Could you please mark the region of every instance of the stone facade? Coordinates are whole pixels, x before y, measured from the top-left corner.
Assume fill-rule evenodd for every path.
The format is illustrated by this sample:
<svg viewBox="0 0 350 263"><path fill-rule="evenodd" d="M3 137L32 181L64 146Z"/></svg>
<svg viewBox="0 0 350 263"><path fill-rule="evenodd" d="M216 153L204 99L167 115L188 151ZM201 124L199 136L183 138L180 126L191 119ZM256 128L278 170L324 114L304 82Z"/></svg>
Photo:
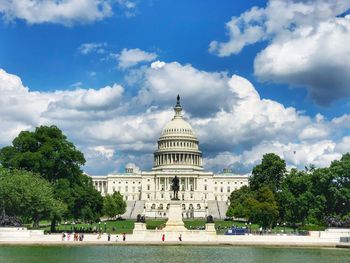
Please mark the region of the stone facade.
<svg viewBox="0 0 350 263"><path fill-rule="evenodd" d="M218 215L214 216L223 218L225 211L224 207L228 205L229 197L232 191L238 189L244 185L248 185L248 175L241 175L233 174L231 170L225 169L221 173L215 174L209 171L204 171L203 166L202 154L199 148L199 142L190 124L182 117L182 109L179 98L175 107L175 116L164 128L158 141L158 146L154 154L154 162L152 171L134 171L131 167L127 167L124 173L112 174L104 176L91 176L96 188L102 195L111 194L117 190L123 195L129 206L133 206L133 208L129 207L130 217L133 213L133 209L142 201L142 205L143 211L138 211L149 217L167 217L167 208L173 194L171 188L172 180L176 174L180 181L179 199L180 197L184 217L204 217L209 213L214 214L218 210Z"/></svg>

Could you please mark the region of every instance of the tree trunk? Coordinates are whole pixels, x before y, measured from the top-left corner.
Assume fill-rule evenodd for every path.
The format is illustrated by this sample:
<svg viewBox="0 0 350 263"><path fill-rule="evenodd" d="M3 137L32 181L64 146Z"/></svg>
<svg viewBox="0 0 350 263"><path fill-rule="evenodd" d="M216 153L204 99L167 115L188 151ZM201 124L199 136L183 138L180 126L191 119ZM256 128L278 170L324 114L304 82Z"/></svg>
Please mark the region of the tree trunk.
<svg viewBox="0 0 350 263"><path fill-rule="evenodd" d="M33 228L39 228L39 224L40 218L38 215L35 219L34 217L33 226Z"/></svg>
<svg viewBox="0 0 350 263"><path fill-rule="evenodd" d="M56 232L56 228L57 218L54 216L51 221L50 232Z"/></svg>

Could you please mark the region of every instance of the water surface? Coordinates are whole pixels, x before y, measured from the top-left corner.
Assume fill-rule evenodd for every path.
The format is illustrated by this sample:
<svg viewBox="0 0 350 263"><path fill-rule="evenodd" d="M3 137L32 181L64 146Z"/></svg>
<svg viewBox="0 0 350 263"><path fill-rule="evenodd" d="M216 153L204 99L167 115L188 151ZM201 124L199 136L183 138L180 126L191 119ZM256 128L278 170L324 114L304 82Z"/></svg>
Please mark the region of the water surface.
<svg viewBox="0 0 350 263"><path fill-rule="evenodd" d="M74 246L69 247L63 246L26 246L6 247L0 247L0 262L12 263L25 262L33 263L42 262L68 263L73 262L81 263L110 262L136 262L140 263L149 262L174 262L178 263L187 262L208 262L212 263L221 262L235 262L248 263L252 262L285 263L301 263L305 262L310 263L350 263L350 250L344 249L321 249L287 248L240 247L192 246L84 246L80 247Z"/></svg>

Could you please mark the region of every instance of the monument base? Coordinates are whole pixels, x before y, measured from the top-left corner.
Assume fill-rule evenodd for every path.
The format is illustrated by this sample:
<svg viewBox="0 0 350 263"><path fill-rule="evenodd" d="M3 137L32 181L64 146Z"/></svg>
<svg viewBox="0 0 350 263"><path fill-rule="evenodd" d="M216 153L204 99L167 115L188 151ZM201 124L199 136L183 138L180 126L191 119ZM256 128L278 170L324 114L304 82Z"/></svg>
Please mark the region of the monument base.
<svg viewBox="0 0 350 263"><path fill-rule="evenodd" d="M172 200L169 205L168 216L168 221L167 221L165 226L164 231L169 231L167 232L174 231L185 231L187 230L184 225L184 223L182 219L182 212L181 201Z"/></svg>
<svg viewBox="0 0 350 263"><path fill-rule="evenodd" d="M138 222L137 221L134 225L133 235L137 238L139 239L143 239L145 237L147 229L146 228L146 223Z"/></svg>

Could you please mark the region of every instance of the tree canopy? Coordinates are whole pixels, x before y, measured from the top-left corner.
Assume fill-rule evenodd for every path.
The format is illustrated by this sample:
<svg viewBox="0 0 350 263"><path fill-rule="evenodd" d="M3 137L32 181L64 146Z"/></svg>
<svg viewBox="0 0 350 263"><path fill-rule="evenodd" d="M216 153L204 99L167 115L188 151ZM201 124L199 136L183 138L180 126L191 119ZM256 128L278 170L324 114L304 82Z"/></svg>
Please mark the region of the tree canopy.
<svg viewBox="0 0 350 263"><path fill-rule="evenodd" d="M314 166L306 167L304 172L293 168L287 173L285 161L273 153L263 155L261 164L256 165L249 180L250 185L232 192L230 198L230 205L227 211L227 216L233 216L239 218L245 218L264 227L268 227L278 223L287 223L295 228L299 225L310 224L344 226L350 227L350 153L344 154L340 160L333 161L329 167L323 168L317 168Z"/></svg>
<svg viewBox="0 0 350 263"><path fill-rule="evenodd" d="M87 220L98 220L101 214L103 206L103 200L100 194L93 186L91 178L83 173L81 167L85 162L84 156L67 138L57 126L41 126L32 131L22 131L13 141L11 146L4 147L0 151L0 161L2 166L13 171L19 169L28 171L39 174L50 183L53 189L54 197L65 204L66 209L63 214L63 217L67 218ZM52 230L54 230L55 223L59 218L59 213L52 219Z"/></svg>
<svg viewBox="0 0 350 263"><path fill-rule="evenodd" d="M0 200L2 200L1 207L8 215L15 215L22 218L23 221L28 221L28 219L34 222L34 226L38 226L39 219L51 219L55 216L59 216L65 211L65 205L61 202L55 199L53 189L51 185L47 180L43 179L40 175L25 171L15 170L10 171L10 170L0 167Z"/></svg>
<svg viewBox="0 0 350 263"><path fill-rule="evenodd" d="M250 187L254 190L258 190L260 187L265 186L269 187L274 193L280 189L283 178L286 172L286 162L277 155L273 153L268 153L263 156L261 164L258 165L253 168L252 173L253 176L249 179Z"/></svg>
<svg viewBox="0 0 350 263"><path fill-rule="evenodd" d="M118 192L114 192L112 195L108 195L108 194L105 196L104 201L103 210L105 216L106 214L109 218L113 218L117 216L118 215L124 214L126 211L126 203L123 199L122 195Z"/></svg>

